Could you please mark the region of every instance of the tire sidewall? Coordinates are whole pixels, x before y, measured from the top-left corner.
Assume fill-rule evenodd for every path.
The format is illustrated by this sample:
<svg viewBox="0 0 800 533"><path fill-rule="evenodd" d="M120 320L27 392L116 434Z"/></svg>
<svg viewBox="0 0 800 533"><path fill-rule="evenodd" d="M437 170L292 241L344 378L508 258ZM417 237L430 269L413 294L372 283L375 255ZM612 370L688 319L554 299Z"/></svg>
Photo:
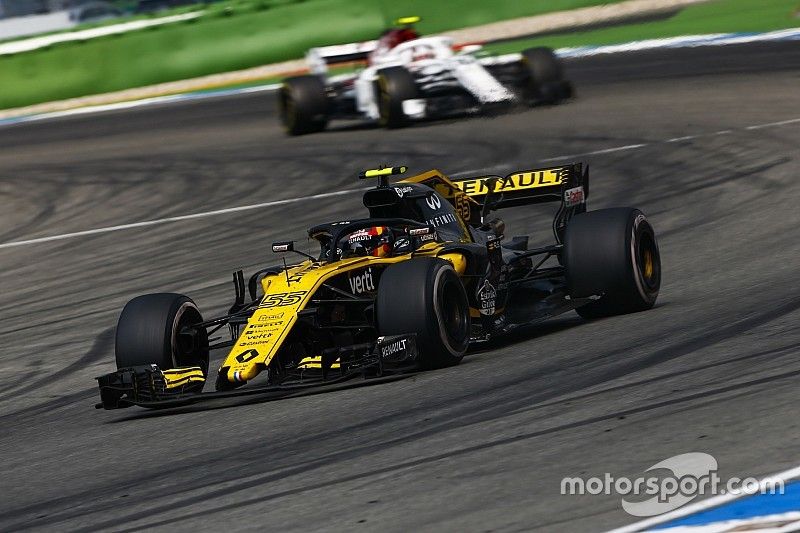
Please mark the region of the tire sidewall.
<svg viewBox="0 0 800 533"><path fill-rule="evenodd" d="M419 94L411 73L405 68L400 66L383 68L377 72L376 89L376 95L379 113L379 125L388 128L398 128L406 125L410 122L403 110L403 100L418 98Z"/></svg>
<svg viewBox="0 0 800 533"><path fill-rule="evenodd" d="M561 87L563 82L563 68L557 57L551 49L543 47L524 50L522 54L522 63L526 70L529 77L528 88L529 97L535 99L541 99L549 101L557 101L562 91Z"/></svg>
<svg viewBox="0 0 800 533"><path fill-rule="evenodd" d="M628 238L628 249L630 254L629 271L636 291L645 305L651 306L655 303L660 289L661 279L660 254L654 231L644 214L640 211L635 210ZM653 259L656 271L657 282L654 287L645 282L643 268L639 257L639 247L646 238L651 239L655 255Z"/></svg>
<svg viewBox="0 0 800 533"><path fill-rule="evenodd" d="M596 296L600 298L579 308L578 313L588 318L639 311L651 308L655 303L660 289L661 277L660 257L654 230L643 213L635 208L612 208L576 215L568 224L565 239L565 262L568 285L571 297L580 298ZM648 251L650 256L651 277L649 282L645 280L643 260Z"/></svg>
<svg viewBox="0 0 800 533"><path fill-rule="evenodd" d="M469 344L469 332L467 327L466 335L459 340L453 334L457 332L448 332L443 306L447 304L444 300L444 292L447 284L454 283L460 283L454 269L449 265L444 265L434 271L433 290L432 300L433 302L433 318L436 324L436 334L438 334L442 347L446 349L450 356L454 358L461 359ZM462 311L468 316L468 303L465 291L462 290L458 297L462 300L460 303ZM465 323L469 323L468 317Z"/></svg>
<svg viewBox="0 0 800 533"><path fill-rule="evenodd" d="M207 374L209 358L208 341L205 328L198 332L201 336L197 353L187 354L185 360L181 357L178 335L183 327L202 320L202 316L196 304L189 298L183 295L168 293L161 293L141 296L133 299L124 307L118 322L115 339L115 354L117 368L154 364L162 369L198 366Z"/></svg>
<svg viewBox="0 0 800 533"><path fill-rule="evenodd" d="M278 93L279 114L285 131L290 135L299 135L321 131L326 127L330 113L329 103L325 88L325 81L318 76L312 75L304 75L285 79Z"/></svg>
<svg viewBox="0 0 800 533"><path fill-rule="evenodd" d="M469 305L463 284L450 263L434 257L420 257L389 266L381 275L376 304L376 325L379 336L416 334L418 353L417 366L422 369L438 368L458 364L468 347L470 328ZM448 331L447 312L453 312L451 324L460 324L458 331ZM456 308L447 308L454 304Z"/></svg>

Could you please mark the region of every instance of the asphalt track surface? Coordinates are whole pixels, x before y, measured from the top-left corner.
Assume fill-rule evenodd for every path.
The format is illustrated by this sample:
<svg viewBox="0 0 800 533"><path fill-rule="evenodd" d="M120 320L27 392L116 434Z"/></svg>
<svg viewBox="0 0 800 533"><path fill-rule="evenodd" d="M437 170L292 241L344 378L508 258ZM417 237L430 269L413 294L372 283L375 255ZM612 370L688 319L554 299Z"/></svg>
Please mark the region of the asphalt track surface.
<svg viewBox="0 0 800 533"><path fill-rule="evenodd" d="M303 239L306 226L361 212L358 194L30 245L0 249L0 456L2 460L0 530L327 530L594 531L630 523L616 495L564 496L559 493L563 476L640 476L650 465L678 453L704 451L717 457L722 478L764 475L794 466L797 461L800 291L797 281L800 252L800 123L746 128L800 117L800 47L796 42L601 56L567 63L580 97L568 104L487 118L433 122L394 132L345 124L336 131L300 138L283 137L269 95L248 95L17 125L0 129L0 243L357 187L356 171L386 162L452 172L530 167L550 158L639 144L644 146L586 156L593 174L590 208L637 205L649 216L660 238L665 281L655 310L586 323L572 312L466 358L460 366L384 384L274 402L241 401L166 411L97 411L94 376L113 370L113 332L118 313L128 299L144 292L175 291L191 295L208 315L224 311L233 299L229 272L274 263L268 244L283 237ZM511 234L535 231L541 243L549 238L547 219L520 208L504 213Z"/></svg>

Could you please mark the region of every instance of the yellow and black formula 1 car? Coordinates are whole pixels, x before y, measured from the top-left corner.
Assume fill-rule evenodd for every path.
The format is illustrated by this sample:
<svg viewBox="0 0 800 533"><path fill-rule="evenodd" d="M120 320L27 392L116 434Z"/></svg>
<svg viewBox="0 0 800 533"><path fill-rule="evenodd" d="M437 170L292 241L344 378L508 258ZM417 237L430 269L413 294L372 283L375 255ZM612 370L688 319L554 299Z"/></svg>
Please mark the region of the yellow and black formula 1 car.
<svg viewBox="0 0 800 533"><path fill-rule="evenodd" d="M585 212L589 188L588 167L572 165L453 180L434 170L389 184L390 176L405 173L405 167L380 168L362 173L361 178L376 178L379 184L363 194L369 217L321 224L309 229L309 236L319 244L319 254L312 256L296 250L292 241L273 243L273 253L304 255L300 264L273 266L252 274L246 288L242 271L234 272L235 301L227 315L206 321L190 298L177 294L149 294L132 299L123 309L116 331L116 372L99 377L102 408L172 406L207 398L258 392L278 396L336 384L354 377L375 378L458 364L470 345L573 309L586 318L644 310L654 306L661 281L660 258L654 231L642 212L633 208L616 208ZM530 249L527 237L504 238L505 223L488 215L497 209L551 201L559 203L552 225L555 243ZM209 351L225 347L230 348L217 373L214 392L201 393L208 375ZM215 336L226 327L231 339Z"/></svg>

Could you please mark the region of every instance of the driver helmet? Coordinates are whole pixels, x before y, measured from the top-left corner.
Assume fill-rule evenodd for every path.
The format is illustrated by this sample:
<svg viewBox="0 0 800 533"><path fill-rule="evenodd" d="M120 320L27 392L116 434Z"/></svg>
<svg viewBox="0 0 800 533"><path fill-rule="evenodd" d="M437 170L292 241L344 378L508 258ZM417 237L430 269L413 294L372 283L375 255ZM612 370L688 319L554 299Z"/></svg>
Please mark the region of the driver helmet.
<svg viewBox="0 0 800 533"><path fill-rule="evenodd" d="M415 23L421 21L420 17L414 16L412 17L404 17L397 20L396 23L399 27L390 28L384 31L380 37L376 49L371 52L368 57L368 63L372 64L376 63L378 58L400 44L409 41L418 39L420 35L414 27Z"/></svg>
<svg viewBox="0 0 800 533"><path fill-rule="evenodd" d="M343 257L362 256L387 257L391 254L394 243L394 237L390 229L385 226L375 226L358 230L346 236L343 242Z"/></svg>

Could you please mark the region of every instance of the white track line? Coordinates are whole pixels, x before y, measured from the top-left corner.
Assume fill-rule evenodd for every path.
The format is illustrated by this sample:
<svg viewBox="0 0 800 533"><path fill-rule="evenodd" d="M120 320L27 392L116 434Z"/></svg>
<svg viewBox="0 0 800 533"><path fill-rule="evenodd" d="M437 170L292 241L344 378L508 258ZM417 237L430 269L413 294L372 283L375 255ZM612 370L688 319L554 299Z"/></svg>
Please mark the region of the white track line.
<svg viewBox="0 0 800 533"><path fill-rule="evenodd" d="M640 521L636 523L609 531L608 533L634 533L647 530L647 528L658 525L721 505L753 494L735 494L732 493L716 496L691 504L661 515ZM767 489L774 483L778 481L785 483L795 479L800 478L800 466L788 470L774 474L762 479L759 483L759 489L754 493L757 494Z"/></svg>
<svg viewBox="0 0 800 533"><path fill-rule="evenodd" d="M778 122L769 123L758 125L749 126L744 129L748 130L756 130L771 127L781 126L796 123L800 123L800 118L795 119L791 119Z"/></svg>
<svg viewBox="0 0 800 533"><path fill-rule="evenodd" d="M635 144L622 146L599 150L577 154L573 154L542 159L541 162L553 162L573 159L586 156L606 154L611 153L642 148L648 146L646 142L645 144Z"/></svg>
<svg viewBox="0 0 800 533"><path fill-rule="evenodd" d="M322 199L345 195L357 192L362 192L366 189L349 189L336 191L307 196L241 206L191 214L113 226L104 227L81 231L31 239L19 241L14 241L0 244L0 249L67 239L143 227L158 225L166 223L196 219L268 207L291 204L309 200Z"/></svg>
<svg viewBox="0 0 800 533"><path fill-rule="evenodd" d="M643 148L654 144L671 143L693 140L706 137L711 137L729 135L739 131L749 131L800 123L800 118L749 126L744 127L738 130L734 129L729 129L721 130L707 134L690 135L672 138L661 141L657 141L649 143L626 145L593 151L541 159L540 162L553 162L569 160L588 156L606 154Z"/></svg>
<svg viewBox="0 0 800 533"><path fill-rule="evenodd" d="M191 214L126 224L98 228L75 232L4 243L0 243L0 249L8 248L54 241L124 230L208 217L256 209L296 203L304 201L329 198L358 192L362 192L367 189L359 188L328 192L307 196L241 206ZM635 144L609 148L576 154L540 159L539 162L544 163L576 159L587 156L606 154L639 149L662 143L671 143L686 140L731 134L736 131L754 130L800 123L800 118L749 126L736 130L731 129L718 131L710 134L686 136L648 143ZM465 171L452 174L453 177L475 172ZM509 168L508 165L500 165L499 169Z"/></svg>

